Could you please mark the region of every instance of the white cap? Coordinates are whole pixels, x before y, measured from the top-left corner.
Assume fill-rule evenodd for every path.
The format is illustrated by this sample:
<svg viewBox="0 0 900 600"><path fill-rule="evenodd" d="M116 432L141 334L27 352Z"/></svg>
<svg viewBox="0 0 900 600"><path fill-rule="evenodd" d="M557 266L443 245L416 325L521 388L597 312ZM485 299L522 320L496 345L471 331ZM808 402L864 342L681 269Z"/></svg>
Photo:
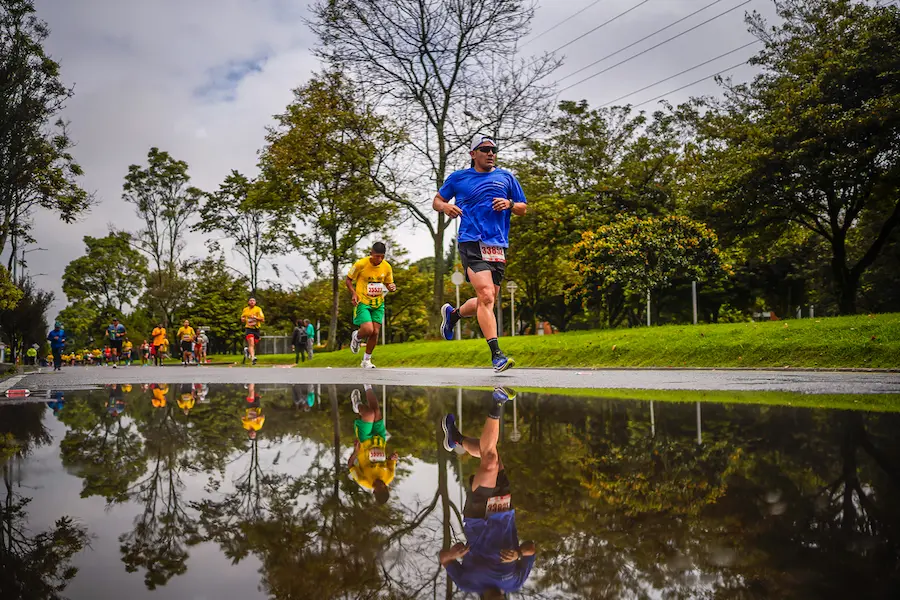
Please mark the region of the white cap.
<svg viewBox="0 0 900 600"><path fill-rule="evenodd" d="M478 147L485 142L491 142L491 144L496 146L496 142L490 137L479 134L473 138L472 143L470 150L473 151Z"/></svg>

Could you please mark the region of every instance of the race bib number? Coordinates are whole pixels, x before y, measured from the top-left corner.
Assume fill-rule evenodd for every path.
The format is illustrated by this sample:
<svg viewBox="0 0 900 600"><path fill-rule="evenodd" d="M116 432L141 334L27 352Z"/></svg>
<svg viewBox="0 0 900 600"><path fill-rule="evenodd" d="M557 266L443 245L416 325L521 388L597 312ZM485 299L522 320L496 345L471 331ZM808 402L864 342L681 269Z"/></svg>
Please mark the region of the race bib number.
<svg viewBox="0 0 900 600"><path fill-rule="evenodd" d="M247 322L247 327L250 328L256 328L258 323L257 318L253 317L248 317Z"/></svg>
<svg viewBox="0 0 900 600"><path fill-rule="evenodd" d="M381 463L386 461L386 454L383 448L370 448L369 451L369 458L370 462L375 463Z"/></svg>
<svg viewBox="0 0 900 600"><path fill-rule="evenodd" d="M482 260L486 262L504 263L506 262L505 255L505 249L497 246L489 246L479 243Z"/></svg>
<svg viewBox="0 0 900 600"><path fill-rule="evenodd" d="M383 295L385 290L385 286L379 282L371 282L367 284L367 289L366 294L371 298L375 298L379 297Z"/></svg>
<svg viewBox="0 0 900 600"><path fill-rule="evenodd" d="M507 494L508 495L493 497L489 498L487 503L486 512L487 516L511 510L511 495Z"/></svg>

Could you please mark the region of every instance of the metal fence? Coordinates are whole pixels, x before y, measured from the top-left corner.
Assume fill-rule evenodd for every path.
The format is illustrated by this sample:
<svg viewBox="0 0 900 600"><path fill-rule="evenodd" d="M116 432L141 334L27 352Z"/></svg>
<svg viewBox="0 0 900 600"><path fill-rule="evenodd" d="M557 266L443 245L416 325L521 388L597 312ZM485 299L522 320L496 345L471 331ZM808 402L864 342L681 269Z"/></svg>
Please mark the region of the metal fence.
<svg viewBox="0 0 900 600"><path fill-rule="evenodd" d="M282 335L284 336L261 336L258 344L256 348L256 352L261 355L266 354L288 354L292 352L291 347L291 342L292 336Z"/></svg>

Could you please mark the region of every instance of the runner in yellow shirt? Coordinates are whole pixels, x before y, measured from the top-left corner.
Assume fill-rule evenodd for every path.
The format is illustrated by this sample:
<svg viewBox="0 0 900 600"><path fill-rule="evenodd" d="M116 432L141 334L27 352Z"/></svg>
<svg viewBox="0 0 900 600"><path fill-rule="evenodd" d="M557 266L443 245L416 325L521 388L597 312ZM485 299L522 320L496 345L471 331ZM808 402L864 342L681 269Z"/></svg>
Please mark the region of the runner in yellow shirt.
<svg viewBox="0 0 900 600"><path fill-rule="evenodd" d="M353 452L349 459L350 476L362 488L373 492L377 502L381 504L386 503L390 495L388 486L394 480L398 453L394 453L388 458L386 454L386 443L387 433L382 413L376 396L371 385L365 384L367 404L362 404L358 388L351 393L352 408L360 417L353 422L356 438Z"/></svg>
<svg viewBox="0 0 900 600"><path fill-rule="evenodd" d="M358 353L361 344L366 343L366 350L361 364L361 368L375 368L371 359L384 319L384 299L385 289L392 292L396 290L391 265L385 260L386 246L381 242L376 242L371 249L370 256L359 260L352 266L344 283L350 292L354 311L353 324L359 328L352 333L350 348L353 353Z"/></svg>
<svg viewBox="0 0 900 600"><path fill-rule="evenodd" d="M125 337L122 347L122 355L125 360L127 366L131 366L132 362L133 344L128 337Z"/></svg>
<svg viewBox="0 0 900 600"><path fill-rule="evenodd" d="M185 415L189 414L191 409L195 406L195 399L193 395L191 384L182 384L180 397L177 402L179 408L182 409Z"/></svg>
<svg viewBox="0 0 900 600"><path fill-rule="evenodd" d="M151 357L152 356L154 365L161 366L163 363L161 347L165 343L166 337L166 330L162 323L160 323L151 331L152 341Z"/></svg>
<svg viewBox="0 0 900 600"><path fill-rule="evenodd" d="M167 402L168 384L153 384L151 387L152 399L151 401L154 408L164 408Z"/></svg>
<svg viewBox="0 0 900 600"><path fill-rule="evenodd" d="M265 319L262 309L256 305L256 299L251 297L248 301L248 306L244 307L240 319L245 328L245 337L247 342L252 366L257 363L255 348L260 338L260 328Z"/></svg>
<svg viewBox="0 0 900 600"><path fill-rule="evenodd" d="M182 365L187 366L192 358L193 342L196 335L195 331L190 325L189 320L185 319L182 326L178 330L176 334L177 339L180 341L180 346L182 353Z"/></svg>

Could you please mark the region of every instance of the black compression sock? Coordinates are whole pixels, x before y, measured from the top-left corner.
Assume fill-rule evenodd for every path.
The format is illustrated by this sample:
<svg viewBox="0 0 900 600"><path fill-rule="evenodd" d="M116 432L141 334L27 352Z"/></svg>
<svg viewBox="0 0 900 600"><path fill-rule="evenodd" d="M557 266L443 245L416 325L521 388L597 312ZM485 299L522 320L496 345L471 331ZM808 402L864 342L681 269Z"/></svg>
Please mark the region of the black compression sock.
<svg viewBox="0 0 900 600"><path fill-rule="evenodd" d="M455 308L451 313L449 319L449 324L454 327L458 321L462 318L458 308Z"/></svg>
<svg viewBox="0 0 900 600"><path fill-rule="evenodd" d="M502 353L500 349L498 340L495 336L494 338L488 339L487 342L490 348L493 357L494 357Z"/></svg>
<svg viewBox="0 0 900 600"><path fill-rule="evenodd" d="M503 408L504 402L496 400L492 396L491 401L491 407L489 413L489 417L493 419L500 419L501 413Z"/></svg>

